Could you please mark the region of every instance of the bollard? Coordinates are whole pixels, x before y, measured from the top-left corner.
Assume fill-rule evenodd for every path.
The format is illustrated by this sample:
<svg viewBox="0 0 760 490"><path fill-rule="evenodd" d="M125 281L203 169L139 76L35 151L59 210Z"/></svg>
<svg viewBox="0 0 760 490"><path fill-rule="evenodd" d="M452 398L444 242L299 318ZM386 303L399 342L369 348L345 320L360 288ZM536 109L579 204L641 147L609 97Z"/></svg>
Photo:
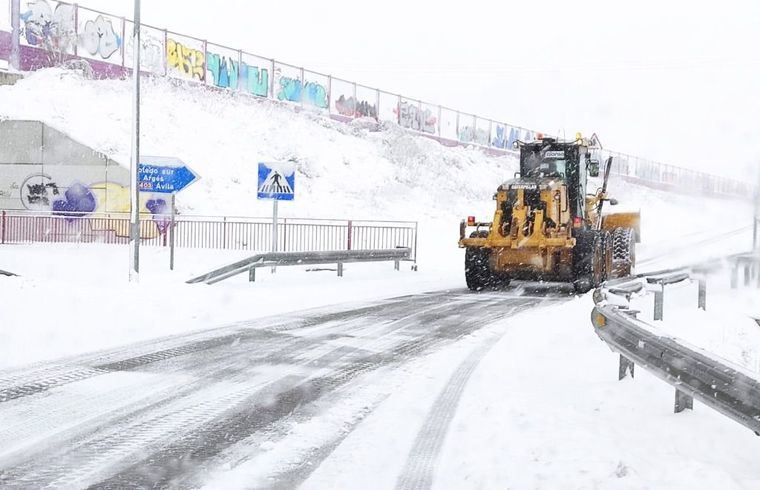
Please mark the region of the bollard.
<svg viewBox="0 0 760 490"><path fill-rule="evenodd" d="M731 278L730 283L731 289L737 289L738 287L738 264L734 264L734 265L731 272Z"/></svg>
<svg viewBox="0 0 760 490"><path fill-rule="evenodd" d="M698 308L703 309L701 310L706 310L706 278L700 277L698 283Z"/></svg>
<svg viewBox="0 0 760 490"><path fill-rule="evenodd" d="M253 267L249 269L249 282L255 282L256 269L257 268Z"/></svg>
<svg viewBox="0 0 760 490"><path fill-rule="evenodd" d="M635 364L631 361L622 355L619 355L619 381L625 378L628 372L630 372L631 377L634 378L634 372Z"/></svg>
<svg viewBox="0 0 760 490"><path fill-rule="evenodd" d="M400 261L396 260L395 262L394 260L394 269L397 271L401 270L400 269Z"/></svg>
<svg viewBox="0 0 760 490"><path fill-rule="evenodd" d="M681 390L675 389L675 396L674 413L680 413L687 409L693 410L693 397L680 391Z"/></svg>
<svg viewBox="0 0 760 490"><path fill-rule="evenodd" d="M338 277L343 277L343 263L338 263L337 266L337 273Z"/></svg>
<svg viewBox="0 0 760 490"><path fill-rule="evenodd" d="M659 290L655 291L654 317L655 321L659 320L663 320L664 300L664 284Z"/></svg>

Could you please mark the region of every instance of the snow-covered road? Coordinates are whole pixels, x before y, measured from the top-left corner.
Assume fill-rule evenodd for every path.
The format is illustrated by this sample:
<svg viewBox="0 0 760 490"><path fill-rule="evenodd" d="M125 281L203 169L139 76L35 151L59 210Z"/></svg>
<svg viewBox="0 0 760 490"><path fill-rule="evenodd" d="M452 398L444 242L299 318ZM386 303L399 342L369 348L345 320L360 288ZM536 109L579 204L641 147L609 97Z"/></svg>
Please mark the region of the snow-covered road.
<svg viewBox="0 0 760 490"><path fill-rule="evenodd" d="M459 290L414 295L370 303L348 310L332 307L264 319L208 331L153 341L14 371L0 372L0 441L0 485L12 488L51 486L155 487L169 485L194 486L204 481L208 472L231 467L251 457L240 447L299 444L299 435L290 431L291 425L334 412L333 431L320 431L320 441L313 441L303 460L270 468L267 484L292 486L307 478L379 399L369 375L378 383L406 365L446 348L503 318L545 303L568 300L565 294L521 296L517 290L480 294ZM465 343L469 352L456 366L417 437L399 482L401 488L418 488L418 482L431 482L435 460L467 379L483 355L499 338L488 335ZM365 393L357 398L358 387Z"/></svg>

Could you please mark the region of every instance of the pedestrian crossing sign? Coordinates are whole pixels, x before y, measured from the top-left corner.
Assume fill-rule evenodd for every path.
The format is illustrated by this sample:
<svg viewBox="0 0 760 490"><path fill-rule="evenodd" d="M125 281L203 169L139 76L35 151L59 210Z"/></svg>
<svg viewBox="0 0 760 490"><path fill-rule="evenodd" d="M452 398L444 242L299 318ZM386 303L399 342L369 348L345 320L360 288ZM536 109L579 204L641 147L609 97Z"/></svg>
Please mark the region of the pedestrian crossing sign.
<svg viewBox="0 0 760 490"><path fill-rule="evenodd" d="M295 174L295 166L294 162L260 162L258 166L258 178L257 199L282 200L294 200Z"/></svg>

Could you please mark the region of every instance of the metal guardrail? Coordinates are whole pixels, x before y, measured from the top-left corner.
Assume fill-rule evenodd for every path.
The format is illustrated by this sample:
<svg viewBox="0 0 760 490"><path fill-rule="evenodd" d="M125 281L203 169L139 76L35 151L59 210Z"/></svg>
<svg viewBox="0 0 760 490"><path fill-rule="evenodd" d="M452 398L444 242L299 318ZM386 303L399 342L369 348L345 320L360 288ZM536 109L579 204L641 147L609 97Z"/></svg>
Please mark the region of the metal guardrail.
<svg viewBox="0 0 760 490"><path fill-rule="evenodd" d="M627 300L633 292L643 289L643 281L634 280L596 290L594 296L595 306L591 315L591 320L597 334L612 350L620 355L619 379L623 379L629 371L632 377L636 363L676 389L674 409L676 413L693 408L693 397L709 407L760 434L760 381L741 372L735 368L705 354L685 346L671 338L660 336L646 328L644 323L636 319L637 312L627 307ZM681 269L660 273L656 276L642 278L649 283L663 286L688 279L690 275ZM703 282L700 280L700 304L703 308ZM614 300L616 296L621 294L627 297L625 301Z"/></svg>
<svg viewBox="0 0 760 490"><path fill-rule="evenodd" d="M329 264L334 263L338 265L338 275L342 277L343 263L362 262L395 261L395 270L399 270L399 262L412 260L410 248L398 248L396 249L331 251L325 252L312 251L308 252L274 252L258 254L217 269L186 281L190 284L203 282L210 285L249 271L249 281L255 281L255 269L261 267L291 266L300 265Z"/></svg>
<svg viewBox="0 0 760 490"><path fill-rule="evenodd" d="M760 433L760 382L699 352L687 348L671 339L657 335L637 325L634 319L617 306L596 306L591 314L597 335L624 358L644 368L677 389L675 411L679 412L686 408L691 408L690 400L684 396L692 397L752 430ZM621 370L624 376L626 363L621 361Z"/></svg>

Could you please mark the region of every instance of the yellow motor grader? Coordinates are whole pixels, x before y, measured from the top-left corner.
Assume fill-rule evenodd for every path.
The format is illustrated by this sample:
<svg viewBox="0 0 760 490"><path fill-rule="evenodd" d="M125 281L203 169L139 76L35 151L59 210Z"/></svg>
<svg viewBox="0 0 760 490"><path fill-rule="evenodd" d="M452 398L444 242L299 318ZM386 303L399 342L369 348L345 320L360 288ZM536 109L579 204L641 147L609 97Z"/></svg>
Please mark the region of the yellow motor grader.
<svg viewBox="0 0 760 490"><path fill-rule="evenodd" d="M587 192L588 176L599 177L600 161L591 157L599 148L595 136L590 141L577 134L575 142L563 142L550 138L542 138L530 143L515 142L520 154L520 171L514 178L500 185L495 193L496 209L492 222L478 222L472 215L460 224L459 247L465 249L465 275L467 286L472 290L508 284L511 279L572 282L577 293L585 293L610 278L630 275L635 265L635 244L640 238L640 213L602 213L603 203L618 204L606 194L613 157L607 159L602 187L592 193ZM469 226L476 228L466 237Z"/></svg>

